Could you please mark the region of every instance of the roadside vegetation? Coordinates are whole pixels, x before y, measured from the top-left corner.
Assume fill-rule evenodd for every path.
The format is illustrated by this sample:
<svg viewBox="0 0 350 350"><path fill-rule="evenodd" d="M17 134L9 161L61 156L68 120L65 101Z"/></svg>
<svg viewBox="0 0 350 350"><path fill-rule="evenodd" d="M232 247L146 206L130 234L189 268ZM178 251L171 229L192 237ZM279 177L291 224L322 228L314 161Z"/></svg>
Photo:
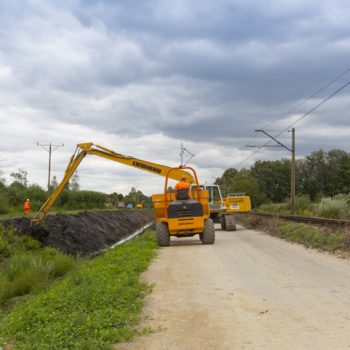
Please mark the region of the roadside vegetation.
<svg viewBox="0 0 350 350"><path fill-rule="evenodd" d="M296 191L297 195L296 206L297 215L314 216L339 219L350 219L350 154L342 150L335 149L327 152L322 150L314 151L309 155L297 160ZM291 167L290 158L271 161L257 161L248 169L239 170L232 168L226 170L221 177L216 179L216 183L220 185L223 194L238 192L245 193L251 197L254 209L259 211L286 214L290 214L290 171Z"/></svg>
<svg viewBox="0 0 350 350"><path fill-rule="evenodd" d="M144 208L150 207L150 199L140 191L132 187L128 195L115 193L108 194L94 191L80 190L79 177L76 173L72 178L70 182L62 192L51 211L60 212L65 212L71 210L80 210L113 209L117 208L119 203L132 204L135 208L137 203L142 203ZM41 205L45 202L48 197L48 192L36 184L29 184L27 179L28 175L25 170L19 169L11 174L11 182L8 186L0 170L0 219L6 219L18 216L23 214L23 205L25 200L29 198L31 202L31 212L34 213L40 209ZM55 175L51 182L51 192L57 188L58 182Z"/></svg>
<svg viewBox="0 0 350 350"><path fill-rule="evenodd" d="M81 259L75 263L52 250L43 249L40 253L26 256L20 255L13 261L9 254L3 261L7 262L6 279L10 279L11 273L17 274L17 270L21 270L23 263L31 265L36 270L35 275L43 279L26 299L9 310L3 309L0 319L0 344L5 348L26 349L106 349L114 343L131 339L138 332L135 328L143 303L144 296L149 292L150 286L140 282L139 277L140 273L144 271L155 254L156 245L153 231L148 231L142 236L121 246L117 247L94 259ZM40 283L49 279L51 275L59 276L71 268L71 270L48 287L41 288ZM34 251L38 249L37 243L32 242L28 245L34 247L29 249L24 243L18 242L19 247L25 245L25 249L20 247L19 251ZM61 263L53 269L54 259L46 259L47 256L61 256ZM9 268L11 260L13 265Z"/></svg>
<svg viewBox="0 0 350 350"><path fill-rule="evenodd" d="M324 218L339 219L350 220L350 194L339 194L333 197L325 197L320 199L316 202L312 202L308 196L296 196L296 215L320 217ZM256 209L259 212L271 213L275 213L283 215L290 215L290 205L289 201L287 201L283 203L275 203L265 204Z"/></svg>
<svg viewBox="0 0 350 350"><path fill-rule="evenodd" d="M285 221L274 218L270 218L253 216L246 216L240 215L238 221L249 228L262 230L274 236L288 240L288 241L302 244L306 246L332 252L341 251L350 252L350 231L344 230L335 231L334 228L328 229L325 227L318 227L300 223L286 223Z"/></svg>
<svg viewBox="0 0 350 350"><path fill-rule="evenodd" d="M21 302L21 298L31 293L40 291L48 287L56 278L61 277L73 268L75 261L73 257L65 254L53 248L42 248L40 242L31 237L18 234L14 228L5 228L0 224L0 307L6 307L17 302Z"/></svg>

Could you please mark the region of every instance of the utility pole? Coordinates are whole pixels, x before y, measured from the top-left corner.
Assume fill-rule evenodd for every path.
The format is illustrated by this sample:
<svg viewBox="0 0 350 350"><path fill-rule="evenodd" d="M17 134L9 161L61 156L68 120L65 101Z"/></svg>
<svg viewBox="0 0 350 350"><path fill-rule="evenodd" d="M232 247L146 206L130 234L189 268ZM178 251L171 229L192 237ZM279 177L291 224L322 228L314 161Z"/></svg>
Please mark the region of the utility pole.
<svg viewBox="0 0 350 350"><path fill-rule="evenodd" d="M52 152L53 152L60 147L63 147L64 145L63 143L59 145L51 144L53 143L45 144L41 144L38 142L37 141L37 146L41 146L42 147L49 152L49 157L48 174L48 193L50 196L50 189L51 171L51 156Z"/></svg>
<svg viewBox="0 0 350 350"><path fill-rule="evenodd" d="M295 129L293 126L292 131L292 146L291 153L292 151L291 170L291 203L292 215L295 215L295 211L296 203L295 199L296 185L296 174L295 155Z"/></svg>
<svg viewBox="0 0 350 350"><path fill-rule="evenodd" d="M295 128L293 127L291 131L292 133L292 148L290 148L282 143L274 137L264 130L260 129L254 131L257 132L261 132L267 136L275 142L276 142L276 145L268 145L266 144L262 146L251 145L247 145L247 147L253 147L257 148L262 147L282 147L291 152L291 214L295 216L295 211L296 203L295 199L296 193L296 177L295 148Z"/></svg>

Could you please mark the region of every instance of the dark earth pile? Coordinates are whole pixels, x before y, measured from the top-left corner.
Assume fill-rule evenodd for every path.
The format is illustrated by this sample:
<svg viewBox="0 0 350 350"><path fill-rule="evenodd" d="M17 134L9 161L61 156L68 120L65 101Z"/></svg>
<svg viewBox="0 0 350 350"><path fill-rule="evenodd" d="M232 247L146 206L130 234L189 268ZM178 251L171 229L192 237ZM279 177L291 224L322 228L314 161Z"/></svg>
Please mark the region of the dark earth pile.
<svg viewBox="0 0 350 350"><path fill-rule="evenodd" d="M54 215L46 217L44 224L38 226L30 227L30 219L24 218L13 219L1 222L4 226L13 226L24 234L30 235L42 242L43 246L51 246L59 249L67 253L73 254L80 253L84 255L96 252L108 247L126 237L153 220L155 216L151 210L128 210L97 212L85 212L75 215Z"/></svg>

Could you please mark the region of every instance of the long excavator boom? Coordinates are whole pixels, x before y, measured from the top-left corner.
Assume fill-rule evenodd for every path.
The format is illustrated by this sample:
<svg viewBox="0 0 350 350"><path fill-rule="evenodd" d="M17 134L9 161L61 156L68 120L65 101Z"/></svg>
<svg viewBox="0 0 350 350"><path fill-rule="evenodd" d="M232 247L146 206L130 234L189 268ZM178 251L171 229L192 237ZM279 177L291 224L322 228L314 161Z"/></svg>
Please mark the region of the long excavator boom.
<svg viewBox="0 0 350 350"><path fill-rule="evenodd" d="M102 146L93 144L94 143L84 143L78 144L75 152L71 157L64 174L64 176L57 188L49 197L32 220L32 224L41 222L44 218L61 193L79 165L86 155L92 155L104 158L130 166L147 172L166 177L170 167L132 157L117 153L112 150ZM169 177L175 180L180 180L181 177L186 176L190 184L195 182L195 180L191 174L185 170L177 169L176 171L172 171Z"/></svg>

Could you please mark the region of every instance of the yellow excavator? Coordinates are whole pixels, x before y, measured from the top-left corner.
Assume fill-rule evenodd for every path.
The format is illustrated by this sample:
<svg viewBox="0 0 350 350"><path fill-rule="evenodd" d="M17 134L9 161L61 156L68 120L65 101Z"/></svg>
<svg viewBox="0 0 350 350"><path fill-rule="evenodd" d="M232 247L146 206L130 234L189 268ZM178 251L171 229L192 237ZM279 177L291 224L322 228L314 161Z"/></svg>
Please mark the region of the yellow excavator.
<svg viewBox="0 0 350 350"><path fill-rule="evenodd" d="M91 143L84 143L78 144L74 153L71 157L65 171L64 176L57 188L49 197L32 220L32 224L39 223L43 221L46 215L57 199L81 162L87 155L93 155L114 161L120 163L148 172L165 177L167 176L170 167L154 163L118 153L108 148L89 142ZM176 180L180 180L184 176L186 176L190 184L195 182L195 180L191 174L179 168L171 172L169 178Z"/></svg>
<svg viewBox="0 0 350 350"><path fill-rule="evenodd" d="M187 167L172 168L117 153L112 150L102 146L91 143L80 143L77 147L68 164L63 178L57 188L46 201L32 220L32 224L41 223L52 206L85 156L90 155L98 156L162 176L166 176L165 189L164 194L154 195L152 197L157 223L156 227L157 235L157 240L160 246L165 246L170 244L170 235L181 237L188 237L199 233L202 244L213 244L215 241L215 232L213 220L210 217L210 210L208 201L209 195L208 191L201 189L194 169ZM196 187L196 191L184 193L174 193L168 192L168 179L179 180L185 176L190 184L195 183ZM192 170L194 176L185 170Z"/></svg>
<svg viewBox="0 0 350 350"><path fill-rule="evenodd" d="M236 224L234 218L234 213L246 213L251 211L251 202L250 197L243 193L229 193L223 199L223 203L220 221L222 230L226 230L235 231L236 229Z"/></svg>
<svg viewBox="0 0 350 350"><path fill-rule="evenodd" d="M136 158L132 156L123 155L103 146L90 142L78 144L74 153L71 157L65 171L64 176L57 188L49 197L32 220L32 225L43 221L46 215L61 193L85 156L90 155L97 156L130 166L134 168L179 181L184 175L191 186L191 192L196 193L200 191L204 197L208 194L207 199L209 207L209 217L214 220L221 217L222 228L228 230L236 230L233 212L225 207L219 186L217 185L199 185L194 176L182 167L175 168L168 174L170 167Z"/></svg>

